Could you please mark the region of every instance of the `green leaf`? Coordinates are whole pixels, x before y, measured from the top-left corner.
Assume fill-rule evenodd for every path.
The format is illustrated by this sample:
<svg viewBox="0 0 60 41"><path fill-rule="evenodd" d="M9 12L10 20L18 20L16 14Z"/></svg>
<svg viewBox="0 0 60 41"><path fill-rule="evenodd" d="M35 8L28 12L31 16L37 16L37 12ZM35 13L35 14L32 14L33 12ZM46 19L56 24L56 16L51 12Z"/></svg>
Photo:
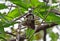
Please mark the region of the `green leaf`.
<svg viewBox="0 0 60 41"><path fill-rule="evenodd" d="M59 35L54 33L55 32L51 32L50 35L50 36L52 40L50 41L57 41L57 40L59 37Z"/></svg>
<svg viewBox="0 0 60 41"><path fill-rule="evenodd" d="M8 22L10 23L5 23L1 26L4 27L8 27L12 25L16 24L16 22Z"/></svg>
<svg viewBox="0 0 60 41"><path fill-rule="evenodd" d="M30 0L32 7L36 7L40 5L40 4L39 0Z"/></svg>
<svg viewBox="0 0 60 41"><path fill-rule="evenodd" d="M57 3L57 0L54 0L51 2L56 3Z"/></svg>
<svg viewBox="0 0 60 41"><path fill-rule="evenodd" d="M4 28L2 27L0 27L0 32L3 33L4 33Z"/></svg>
<svg viewBox="0 0 60 41"><path fill-rule="evenodd" d="M34 32L35 31L29 28L26 30L26 36L29 40L30 36L31 38L30 41L33 41L34 39L34 35L31 37L31 36Z"/></svg>
<svg viewBox="0 0 60 41"><path fill-rule="evenodd" d="M0 27L0 31L1 35L0 33L0 39L4 39L5 36L4 29L3 27Z"/></svg>
<svg viewBox="0 0 60 41"><path fill-rule="evenodd" d="M9 12L7 16L4 16L9 20L11 20L19 16L20 16L20 15L17 8L15 9L10 12Z"/></svg>
<svg viewBox="0 0 60 41"><path fill-rule="evenodd" d="M22 1L24 0L8 0L10 1L17 5L18 6L23 7L21 8L27 9L27 5Z"/></svg>
<svg viewBox="0 0 60 41"><path fill-rule="evenodd" d="M8 41L6 40L10 39L11 36L7 34L4 32L3 34L3 31L1 35L0 33L0 40L3 41Z"/></svg>
<svg viewBox="0 0 60 41"><path fill-rule="evenodd" d="M1 21L9 22L5 17L5 15L0 13L0 17Z"/></svg>
<svg viewBox="0 0 60 41"><path fill-rule="evenodd" d="M60 17L57 16L53 13L49 13L48 17L47 17L46 21L53 22L60 24Z"/></svg>
<svg viewBox="0 0 60 41"><path fill-rule="evenodd" d="M57 41L57 40L59 37L58 33L56 33L52 32L52 28L48 28L50 29L47 29L47 33L48 33L51 39L51 41Z"/></svg>
<svg viewBox="0 0 60 41"><path fill-rule="evenodd" d="M55 22L55 23L60 24L60 17L56 16L57 15L51 12L49 14L45 20L45 21L49 23L49 22ZM42 17L44 19L45 16L46 16L45 12L42 13L40 13L40 16L42 16ZM40 18L41 18L41 17Z"/></svg>
<svg viewBox="0 0 60 41"><path fill-rule="evenodd" d="M5 38L0 36L0 41L7 41Z"/></svg>
<svg viewBox="0 0 60 41"><path fill-rule="evenodd" d="M39 7L35 9L33 14L34 14L38 16L41 18L44 19L47 14L48 11L47 11L49 7L46 8L42 6L42 7ZM56 16L56 14L55 13L49 12L49 13L47 17L45 20L47 22L49 23L49 22L54 22L58 24L60 24L60 17ZM42 7L43 7L43 8Z"/></svg>
<svg viewBox="0 0 60 41"><path fill-rule="evenodd" d="M11 25L15 24L15 22L10 21L9 18L5 17L7 16L3 14L0 14L0 19L1 19L0 23L0 27L4 28L5 27L9 27Z"/></svg>
<svg viewBox="0 0 60 41"><path fill-rule="evenodd" d="M27 9L31 7L35 8L39 6L40 6L41 2L38 1L40 0L9 0L12 2L18 6L19 6L27 10L29 10Z"/></svg>
<svg viewBox="0 0 60 41"><path fill-rule="evenodd" d="M0 10L6 8L8 7L3 4L0 4Z"/></svg>

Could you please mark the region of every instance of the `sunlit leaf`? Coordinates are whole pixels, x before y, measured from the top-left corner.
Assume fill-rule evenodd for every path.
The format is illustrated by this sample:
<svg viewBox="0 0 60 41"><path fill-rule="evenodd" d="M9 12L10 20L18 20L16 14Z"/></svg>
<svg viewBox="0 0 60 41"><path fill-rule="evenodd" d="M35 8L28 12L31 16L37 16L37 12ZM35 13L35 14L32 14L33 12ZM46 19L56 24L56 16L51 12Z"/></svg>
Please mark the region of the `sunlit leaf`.
<svg viewBox="0 0 60 41"><path fill-rule="evenodd" d="M22 1L24 0L9 0L18 6L23 7L21 8L27 9L27 5Z"/></svg>
<svg viewBox="0 0 60 41"><path fill-rule="evenodd" d="M34 14L38 16L43 19L44 19L47 14L47 12L48 14L48 15L45 20L47 22L54 22L60 24L59 19L60 21L60 17L56 16L56 14L51 12L49 12L49 14L47 10L49 9L47 8L42 8L42 6L40 10L40 7L38 10L38 8L34 10L35 13Z"/></svg>
<svg viewBox="0 0 60 41"><path fill-rule="evenodd" d="M11 20L21 15L19 14L18 9L15 9L13 10L10 12L9 12L7 16L4 16L9 20Z"/></svg>
<svg viewBox="0 0 60 41"><path fill-rule="evenodd" d="M27 9L31 7L35 8L39 6L40 6L41 2L40 4L39 0L9 0L12 2L18 6L19 6L27 10Z"/></svg>

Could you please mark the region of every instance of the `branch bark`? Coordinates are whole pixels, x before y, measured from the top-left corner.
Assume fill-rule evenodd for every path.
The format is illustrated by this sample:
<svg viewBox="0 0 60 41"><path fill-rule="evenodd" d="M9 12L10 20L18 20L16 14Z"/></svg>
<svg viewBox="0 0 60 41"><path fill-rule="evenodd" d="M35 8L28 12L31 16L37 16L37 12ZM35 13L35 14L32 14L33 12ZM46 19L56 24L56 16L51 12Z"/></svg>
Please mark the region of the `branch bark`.
<svg viewBox="0 0 60 41"><path fill-rule="evenodd" d="M41 30L47 29L57 25L59 24L53 23L49 24L45 23L44 25L40 25L39 28L38 26L35 32L36 33L40 31Z"/></svg>
<svg viewBox="0 0 60 41"><path fill-rule="evenodd" d="M46 36L47 32L45 28L44 31L44 36L43 40L46 41Z"/></svg>
<svg viewBox="0 0 60 41"><path fill-rule="evenodd" d="M55 9L51 9L50 12L52 12L58 15L60 15L60 11L59 11Z"/></svg>

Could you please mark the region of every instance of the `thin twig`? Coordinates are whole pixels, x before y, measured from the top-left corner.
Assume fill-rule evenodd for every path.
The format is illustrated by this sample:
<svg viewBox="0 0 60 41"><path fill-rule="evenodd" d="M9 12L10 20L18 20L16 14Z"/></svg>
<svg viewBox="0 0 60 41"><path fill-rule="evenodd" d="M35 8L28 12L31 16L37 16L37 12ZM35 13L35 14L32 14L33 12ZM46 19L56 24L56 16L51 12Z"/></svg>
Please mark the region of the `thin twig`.
<svg viewBox="0 0 60 41"><path fill-rule="evenodd" d="M19 17L12 21L15 21L25 16L26 14L27 16L27 13Z"/></svg>
<svg viewBox="0 0 60 41"><path fill-rule="evenodd" d="M12 7L18 7L13 5L12 5ZM8 5L8 7L11 7L11 5Z"/></svg>
<svg viewBox="0 0 60 41"><path fill-rule="evenodd" d="M13 4L12 3L9 9L9 12L8 13L11 11L12 7Z"/></svg>

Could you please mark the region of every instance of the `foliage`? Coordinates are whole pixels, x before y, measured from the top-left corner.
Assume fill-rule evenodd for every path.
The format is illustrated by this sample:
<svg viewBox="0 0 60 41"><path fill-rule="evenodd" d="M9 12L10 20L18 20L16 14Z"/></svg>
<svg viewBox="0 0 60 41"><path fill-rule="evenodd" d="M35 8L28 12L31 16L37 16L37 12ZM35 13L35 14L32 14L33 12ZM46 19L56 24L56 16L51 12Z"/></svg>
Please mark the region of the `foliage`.
<svg viewBox="0 0 60 41"><path fill-rule="evenodd" d="M16 6L15 9L8 13L7 15L0 13L0 19L2 20L0 21L0 32L2 32L3 34L0 34L1 37L2 37L2 39L5 38L6 33L4 32L4 29L5 27L8 27L15 24L17 22L13 21L15 18L20 17L21 15L24 15L24 11L27 11L28 10L28 8L34 8L33 12L32 13L37 16L39 16L39 18L41 18L44 19L46 15L48 14L47 18L44 21L48 23L50 22L55 22L55 23L60 24L59 20L60 20L60 17L59 16L56 16L56 14L52 12L48 12L48 10L49 10L55 7L50 7L50 6L47 6L45 2L39 2L39 0L8 0L11 1L13 4L16 4ZM52 32L48 34L50 34L50 37L53 39L51 41L56 41L58 39L58 35ZM26 30L26 37L28 37L29 38L33 34L34 30L31 29L28 29ZM0 9L4 9L4 8L7 8L7 6L4 5L4 4L0 4ZM30 39L30 41L33 41L35 38L37 39L36 37L38 37L38 35L34 36ZM10 38L9 36L6 36ZM50 31L49 31L50 32ZM41 36L40 36L41 37ZM1 38L0 39L1 39ZM5 40L5 39L4 40Z"/></svg>
<svg viewBox="0 0 60 41"><path fill-rule="evenodd" d="M0 10L6 8L8 7L3 4L0 4Z"/></svg>

